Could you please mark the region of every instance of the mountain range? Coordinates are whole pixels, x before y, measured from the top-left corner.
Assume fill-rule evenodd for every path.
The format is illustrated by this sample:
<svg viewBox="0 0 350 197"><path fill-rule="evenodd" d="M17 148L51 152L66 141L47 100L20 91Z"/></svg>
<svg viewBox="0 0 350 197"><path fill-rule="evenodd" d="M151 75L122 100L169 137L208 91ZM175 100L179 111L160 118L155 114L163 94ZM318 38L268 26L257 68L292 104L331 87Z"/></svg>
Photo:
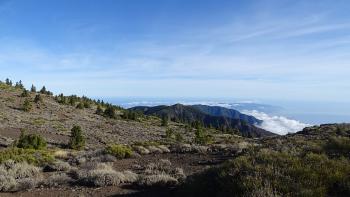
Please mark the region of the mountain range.
<svg viewBox="0 0 350 197"><path fill-rule="evenodd" d="M167 117L171 120L177 122L192 124L197 121L202 124L206 127L213 127L220 130L227 132L238 132L243 136L252 137L256 137L271 136L275 134L260 128L259 128L254 125L260 124L262 121L255 118L255 117L243 114L236 110L226 108L217 106L197 105L188 105L176 104L169 106L165 105L161 105L152 107L144 106L140 106L129 108L129 110L141 112L146 115L152 115L160 117Z"/></svg>

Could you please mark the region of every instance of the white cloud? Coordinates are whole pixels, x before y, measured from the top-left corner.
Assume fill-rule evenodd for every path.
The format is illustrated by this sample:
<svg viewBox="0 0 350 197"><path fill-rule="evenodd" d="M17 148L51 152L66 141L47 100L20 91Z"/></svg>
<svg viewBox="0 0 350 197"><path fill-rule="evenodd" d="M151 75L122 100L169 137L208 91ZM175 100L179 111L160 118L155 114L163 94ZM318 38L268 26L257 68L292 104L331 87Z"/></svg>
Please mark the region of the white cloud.
<svg viewBox="0 0 350 197"><path fill-rule="evenodd" d="M311 125L303 123L299 121L286 118L287 117L279 116L271 116L265 113L254 110L252 111L246 111L248 110L241 112L245 114L251 115L263 121L260 125L256 125L261 128L272 132L278 134L284 135L288 133L294 133L298 131L300 131L304 128Z"/></svg>

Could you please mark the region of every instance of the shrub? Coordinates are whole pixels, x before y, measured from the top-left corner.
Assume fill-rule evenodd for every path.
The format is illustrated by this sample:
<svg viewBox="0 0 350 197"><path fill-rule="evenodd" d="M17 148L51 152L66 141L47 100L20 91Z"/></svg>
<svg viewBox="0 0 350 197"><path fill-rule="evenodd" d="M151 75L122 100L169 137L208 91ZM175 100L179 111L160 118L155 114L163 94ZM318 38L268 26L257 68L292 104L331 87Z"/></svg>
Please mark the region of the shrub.
<svg viewBox="0 0 350 197"><path fill-rule="evenodd" d="M25 189L29 189L34 187L41 181L42 177L41 171L40 168L31 165L24 162L20 163L17 163L11 160L9 160L4 163L0 165L0 191L16 191Z"/></svg>
<svg viewBox="0 0 350 197"><path fill-rule="evenodd" d="M175 138L175 134L173 129L169 128L167 128L166 133L166 137L167 139L171 139Z"/></svg>
<svg viewBox="0 0 350 197"><path fill-rule="evenodd" d="M163 116L162 117L161 126L168 126L169 117L165 115Z"/></svg>
<svg viewBox="0 0 350 197"><path fill-rule="evenodd" d="M110 154L120 159L127 158L131 157L132 156L132 152L131 148L128 147L123 145L114 144L112 145L107 146L105 150L107 154Z"/></svg>
<svg viewBox="0 0 350 197"><path fill-rule="evenodd" d="M29 95L28 89L27 91L25 88L21 94L21 97L28 97Z"/></svg>
<svg viewBox="0 0 350 197"><path fill-rule="evenodd" d="M95 113L99 115L103 115L103 110L101 106L99 105L98 105Z"/></svg>
<svg viewBox="0 0 350 197"><path fill-rule="evenodd" d="M23 111L28 112L32 109L32 105L29 99L25 99L25 100L22 107Z"/></svg>
<svg viewBox="0 0 350 197"><path fill-rule="evenodd" d="M116 113L114 107L109 105L109 107L108 105L104 112L104 116L111 118L115 118L116 117Z"/></svg>
<svg viewBox="0 0 350 197"><path fill-rule="evenodd" d="M344 158L338 159L329 159L326 155L322 154L309 153L305 155L295 156L285 152L278 152L265 149L258 150L249 151L246 155L238 157L232 161L228 162L224 165L217 168L212 168L203 173L188 179L187 184L183 187L184 195L217 196L229 196L233 194L237 196L251 196L260 192L261 195L292 196L348 196L350 193L350 179L349 175L350 169L350 164L349 160Z"/></svg>
<svg viewBox="0 0 350 197"><path fill-rule="evenodd" d="M162 158L159 162L155 163L151 163L147 165L144 172L139 178L137 182L138 186L156 187L173 186L184 180L185 176L182 169L180 168L174 168L169 160L162 160Z"/></svg>
<svg viewBox="0 0 350 197"><path fill-rule="evenodd" d="M50 176L42 182L42 185L50 187L58 187L63 185L67 185L75 181L72 178L65 173L54 173L54 174Z"/></svg>
<svg viewBox="0 0 350 197"><path fill-rule="evenodd" d="M58 160L57 161L47 164L44 169L46 171L69 171L71 168L70 164L66 162Z"/></svg>
<svg viewBox="0 0 350 197"><path fill-rule="evenodd" d="M34 99L35 104L36 103L43 102L43 99L40 94L37 94Z"/></svg>
<svg viewBox="0 0 350 197"><path fill-rule="evenodd" d="M16 162L26 162L30 164L41 165L55 161L50 151L44 150L25 149L19 148L9 148L0 151L0 163L2 163L8 160L12 160Z"/></svg>
<svg viewBox="0 0 350 197"><path fill-rule="evenodd" d="M83 109L84 108L84 104L81 102L77 104L76 108L79 109Z"/></svg>
<svg viewBox="0 0 350 197"><path fill-rule="evenodd" d="M73 126L73 128L71 130L71 135L69 143L69 147L76 150L80 150L84 148L85 146L85 138L82 131L80 126Z"/></svg>
<svg viewBox="0 0 350 197"><path fill-rule="evenodd" d="M114 185L118 185L122 183L135 181L137 179L137 175L136 174L129 171L122 172L118 172L113 169L111 165L104 163L96 163L98 164L93 163L85 167L77 172L76 173L80 182L81 183L85 185L99 186L100 187Z"/></svg>
<svg viewBox="0 0 350 197"><path fill-rule="evenodd" d="M349 157L350 155L350 138L346 137L342 137L338 136L340 137L331 137L328 141L324 146L324 150L329 154L333 156L342 156Z"/></svg>
<svg viewBox="0 0 350 197"><path fill-rule="evenodd" d="M200 127L198 127L195 132L195 137L194 142L198 144L204 145L210 143L212 140L210 136Z"/></svg>
<svg viewBox="0 0 350 197"><path fill-rule="evenodd" d="M22 131L19 139L17 142L16 146L19 148L30 149L42 149L46 148L47 143L46 142L44 138L39 135L35 134L26 134L24 133L26 132Z"/></svg>

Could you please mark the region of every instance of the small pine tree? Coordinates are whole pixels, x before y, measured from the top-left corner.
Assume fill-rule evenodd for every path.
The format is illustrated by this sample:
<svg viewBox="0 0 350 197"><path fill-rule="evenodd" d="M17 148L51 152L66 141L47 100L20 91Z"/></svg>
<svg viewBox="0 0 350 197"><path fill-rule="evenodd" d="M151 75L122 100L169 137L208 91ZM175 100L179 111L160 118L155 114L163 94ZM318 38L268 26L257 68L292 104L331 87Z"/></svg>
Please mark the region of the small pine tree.
<svg viewBox="0 0 350 197"><path fill-rule="evenodd" d="M21 95L21 97L28 97L29 95L29 94L28 90L24 89Z"/></svg>
<svg viewBox="0 0 350 197"><path fill-rule="evenodd" d="M24 84L23 86L21 79L19 82L16 82L15 87L16 88L23 89L24 88Z"/></svg>
<svg viewBox="0 0 350 197"><path fill-rule="evenodd" d="M31 90L30 91L34 93L35 91L36 93L36 88L32 83Z"/></svg>
<svg viewBox="0 0 350 197"><path fill-rule="evenodd" d="M101 115L103 115L103 110L101 106L99 105L98 105L96 110L96 114Z"/></svg>
<svg viewBox="0 0 350 197"><path fill-rule="evenodd" d="M169 120L168 116L164 115L163 117L162 115L162 119L161 126L168 126L168 118Z"/></svg>
<svg viewBox="0 0 350 197"><path fill-rule="evenodd" d="M113 106L110 105L105 109L104 114L105 116L111 118L115 118L116 116L115 110Z"/></svg>
<svg viewBox="0 0 350 197"><path fill-rule="evenodd" d="M22 107L23 111L28 112L32 109L32 105L30 101L28 100L30 99L26 99L24 102Z"/></svg>
<svg viewBox="0 0 350 197"><path fill-rule="evenodd" d="M69 147L76 150L82 150L84 148L85 144L85 138L83 134L83 132L80 126L73 126L73 128L71 130L71 137L69 143Z"/></svg>
<svg viewBox="0 0 350 197"><path fill-rule="evenodd" d="M44 85L40 91L41 94L46 94L47 92L46 87Z"/></svg>
<svg viewBox="0 0 350 197"><path fill-rule="evenodd" d="M34 99L35 104L36 103L43 102L43 100L40 94L37 94Z"/></svg>
<svg viewBox="0 0 350 197"><path fill-rule="evenodd" d="M78 109L83 109L84 107L83 103L81 102L79 102L76 107Z"/></svg>
<svg viewBox="0 0 350 197"><path fill-rule="evenodd" d="M6 78L5 83L10 86L12 86L12 81L10 79Z"/></svg>
<svg viewBox="0 0 350 197"><path fill-rule="evenodd" d="M85 101L83 105L84 107L85 108L90 108L91 107L90 103L86 101L86 103Z"/></svg>

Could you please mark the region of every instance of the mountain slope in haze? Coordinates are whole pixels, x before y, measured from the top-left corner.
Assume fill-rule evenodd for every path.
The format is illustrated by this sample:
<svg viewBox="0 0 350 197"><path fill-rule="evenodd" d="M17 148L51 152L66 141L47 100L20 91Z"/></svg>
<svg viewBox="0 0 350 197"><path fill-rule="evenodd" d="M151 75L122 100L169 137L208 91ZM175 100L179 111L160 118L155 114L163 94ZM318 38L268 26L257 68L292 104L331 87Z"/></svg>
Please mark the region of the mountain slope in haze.
<svg viewBox="0 0 350 197"><path fill-rule="evenodd" d="M239 119L244 121L250 124L260 124L263 122L253 116L243 114L236 110L232 109L230 109L218 106L197 105L190 105L193 107L209 115L214 116L222 116L234 119Z"/></svg>
<svg viewBox="0 0 350 197"><path fill-rule="evenodd" d="M265 130L255 127L252 123L257 123L260 121L252 117L250 117L243 114L234 113L231 111L220 109L215 107L212 109L207 109L211 106L188 106L180 104L174 104L176 105L168 106L162 105L153 107L141 106L130 108L130 110L135 111L140 111L147 115L154 115L160 117L167 116L173 121L177 122L188 123L190 124L196 121L200 122L206 127L213 127L221 130L230 131L234 131L238 130L243 136L255 137L270 136L274 134ZM242 119L231 117L240 117L241 115ZM218 114L219 116L211 115L213 114ZM204 111L208 113L202 112Z"/></svg>

